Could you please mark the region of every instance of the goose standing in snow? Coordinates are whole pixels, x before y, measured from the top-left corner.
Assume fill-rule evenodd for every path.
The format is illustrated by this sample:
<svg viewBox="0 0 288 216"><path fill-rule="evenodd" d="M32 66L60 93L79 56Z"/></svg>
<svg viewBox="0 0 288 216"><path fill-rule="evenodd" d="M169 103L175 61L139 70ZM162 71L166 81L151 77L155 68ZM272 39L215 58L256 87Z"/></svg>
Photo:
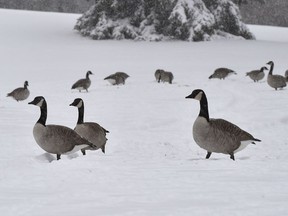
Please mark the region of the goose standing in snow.
<svg viewBox="0 0 288 216"><path fill-rule="evenodd" d="M113 74L108 76L105 78L103 79L106 80L113 85L118 85L123 84L124 86L126 79L130 76L124 72L117 72Z"/></svg>
<svg viewBox="0 0 288 216"><path fill-rule="evenodd" d="M245 148L249 143L255 144L254 141L262 141L255 138L247 132L241 129L237 126L223 119L215 119L209 118L208 106L208 102L204 91L200 89L195 89L189 96L185 97L194 99L199 100L200 104L200 111L199 115L196 119L193 126L193 137L195 141L199 146L207 151L206 160L210 157L213 152L218 153L229 154L231 159L235 160L234 154L239 151Z"/></svg>
<svg viewBox="0 0 288 216"><path fill-rule="evenodd" d="M265 75L264 70L268 70L267 67L261 67L261 69L259 70L254 70L246 73L246 76L249 76L254 82L258 82L259 80L263 79Z"/></svg>
<svg viewBox="0 0 288 216"><path fill-rule="evenodd" d="M70 106L74 106L78 108L78 119L77 124L74 130L80 135L88 140L96 146L96 148L87 147L82 149L81 152L82 150L83 155L86 155L85 150L96 150L100 148L101 148L103 153L105 153L105 147L107 139L106 137L106 133L110 133L109 132L98 124L94 122L84 122L84 103L82 99L80 98L76 98L70 105Z"/></svg>
<svg viewBox="0 0 288 216"><path fill-rule="evenodd" d="M82 79L81 79L77 81L73 84L71 89L75 89L79 90L80 93L81 91L82 90L86 90L86 92L88 92L88 88L89 88L91 84L91 79L90 81L89 75L93 75L94 74L90 71L89 70L86 74L86 78Z"/></svg>
<svg viewBox="0 0 288 216"><path fill-rule="evenodd" d="M230 69L226 68L217 68L211 76L209 76L209 79L216 78L221 79L219 80L223 79L223 80L227 77L232 74L237 74L236 72Z"/></svg>
<svg viewBox="0 0 288 216"><path fill-rule="evenodd" d="M287 83L286 85L286 78L280 75L273 75L274 63L273 61L270 61L266 64L270 65L270 69L267 80L268 85L276 90L279 88L283 88L286 87Z"/></svg>
<svg viewBox="0 0 288 216"><path fill-rule="evenodd" d="M47 104L45 99L42 95L34 98L35 99L27 104L35 105L40 107L41 113L39 120L36 123L33 129L33 135L36 142L43 150L49 153L57 155L57 160L60 159L62 154L71 154L84 148L89 146L90 147L95 148L96 146L80 136L73 130L67 127L60 125L46 125L47 113Z"/></svg>
<svg viewBox="0 0 288 216"><path fill-rule="evenodd" d="M15 99L17 102L22 101L28 98L30 94L30 92L27 87L28 86L28 81L25 81L24 83L24 87L21 87L17 88L11 92L7 94L7 97L11 97Z"/></svg>

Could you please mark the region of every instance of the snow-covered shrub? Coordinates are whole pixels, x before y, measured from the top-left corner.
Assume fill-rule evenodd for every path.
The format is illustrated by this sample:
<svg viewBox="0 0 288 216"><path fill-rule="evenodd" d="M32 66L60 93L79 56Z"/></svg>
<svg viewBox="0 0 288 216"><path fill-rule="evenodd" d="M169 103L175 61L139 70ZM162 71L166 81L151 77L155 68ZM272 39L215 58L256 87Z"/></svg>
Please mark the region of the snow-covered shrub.
<svg viewBox="0 0 288 216"><path fill-rule="evenodd" d="M230 34L237 36L241 36L245 38L246 39L253 39L254 37L243 22L242 23L239 9L232 1L228 0L204 0L205 3L207 7L214 16L215 18L217 29Z"/></svg>
<svg viewBox="0 0 288 216"><path fill-rule="evenodd" d="M95 39L113 39L152 40L176 40L197 41L210 40L214 38L238 37L249 39L253 39L253 36L242 21L238 7L230 0L98 0L90 9L79 18L74 28L85 36L89 36Z"/></svg>

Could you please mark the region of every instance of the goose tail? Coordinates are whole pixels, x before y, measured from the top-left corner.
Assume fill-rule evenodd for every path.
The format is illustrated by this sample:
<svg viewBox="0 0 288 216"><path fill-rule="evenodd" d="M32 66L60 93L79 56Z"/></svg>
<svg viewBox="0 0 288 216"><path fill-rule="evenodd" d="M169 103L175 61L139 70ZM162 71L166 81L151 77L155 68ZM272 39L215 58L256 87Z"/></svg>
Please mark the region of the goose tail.
<svg viewBox="0 0 288 216"><path fill-rule="evenodd" d="M261 140L259 139L254 138L252 144L256 144L255 142L261 142ZM254 141L255 141L255 142Z"/></svg>

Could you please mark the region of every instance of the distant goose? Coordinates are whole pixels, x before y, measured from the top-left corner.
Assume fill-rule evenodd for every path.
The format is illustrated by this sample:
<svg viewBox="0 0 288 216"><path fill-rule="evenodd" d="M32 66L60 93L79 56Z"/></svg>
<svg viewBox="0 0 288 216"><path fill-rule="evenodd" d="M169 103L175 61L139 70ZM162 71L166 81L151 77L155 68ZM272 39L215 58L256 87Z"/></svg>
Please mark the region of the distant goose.
<svg viewBox="0 0 288 216"><path fill-rule="evenodd" d="M78 108L78 119L77 124L74 130L80 135L88 140L96 146L96 148L87 147L81 150L84 156L86 154L84 150L96 150L100 148L101 148L103 153L105 153L105 147L107 139L106 137L106 133L110 133L109 132L98 124L94 122L84 122L83 117L84 119L84 103L82 99L80 98L76 98L70 105L70 106L74 106Z"/></svg>
<svg viewBox="0 0 288 216"><path fill-rule="evenodd" d="M36 142L43 150L49 153L57 155L57 160L60 159L62 154L70 154L89 146L90 147L95 148L96 146L80 136L73 130L67 127L59 125L46 125L47 113L47 104L45 98L41 96L33 98L35 99L27 104L35 105L40 107L41 113L39 120L36 123L33 129L33 135Z"/></svg>
<svg viewBox="0 0 288 216"><path fill-rule="evenodd" d="M211 76L209 76L209 79L216 78L221 79L219 80L224 79L227 77L232 74L237 74L236 72L230 69L226 68L218 68L218 70L217 68Z"/></svg>
<svg viewBox="0 0 288 216"><path fill-rule="evenodd" d="M27 87L28 86L28 81L25 81L24 83L24 87L21 87L17 88L11 92L7 94L7 97L11 97L15 99L17 101L22 101L28 98L30 94L30 92Z"/></svg>
<svg viewBox="0 0 288 216"><path fill-rule="evenodd" d="M266 64L270 65L270 69L267 80L268 85L276 90L279 88L283 88L286 87L287 83L286 85L286 78L280 75L274 75L272 74L274 67L274 62L272 61L270 61Z"/></svg>
<svg viewBox="0 0 288 216"><path fill-rule="evenodd" d="M123 84L124 86L126 79L130 76L124 72L117 72L103 79L106 80L113 85L118 85Z"/></svg>
<svg viewBox="0 0 288 216"><path fill-rule="evenodd" d="M246 73L246 76L249 76L254 82L258 82L259 80L263 79L265 75L264 70L268 70L267 67L261 67L261 69L259 70L254 70Z"/></svg>
<svg viewBox="0 0 288 216"><path fill-rule="evenodd" d="M89 88L91 84L91 79L90 81L89 75L93 75L94 74L90 71L89 70L86 74L86 78L78 80L78 81L73 84L71 89L75 89L79 90L80 93L82 89L83 90L87 90L85 91L88 92L88 88Z"/></svg>
<svg viewBox="0 0 288 216"><path fill-rule="evenodd" d="M158 82L159 84L161 80L163 82L168 82L168 83L172 84L172 82L174 78L174 76L172 72L170 72L160 69L158 69L154 74L156 79Z"/></svg>
<svg viewBox="0 0 288 216"><path fill-rule="evenodd" d="M223 119L215 119L209 118L208 106L208 102L204 91L200 89L195 89L189 96L185 97L195 99L200 101L200 111L199 115L196 119L193 126L193 137L195 141L199 146L207 151L206 160L211 156L212 152L218 153L229 154L231 159L235 160L234 154L239 151L245 148L248 144L252 143L255 144L254 141L262 141L255 138L247 132L241 129L237 126Z"/></svg>

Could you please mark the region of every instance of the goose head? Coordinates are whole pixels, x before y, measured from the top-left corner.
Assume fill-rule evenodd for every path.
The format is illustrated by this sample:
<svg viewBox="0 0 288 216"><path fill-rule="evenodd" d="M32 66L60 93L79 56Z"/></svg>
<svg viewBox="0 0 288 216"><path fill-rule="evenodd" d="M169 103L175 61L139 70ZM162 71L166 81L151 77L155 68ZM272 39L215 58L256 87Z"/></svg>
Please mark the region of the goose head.
<svg viewBox="0 0 288 216"><path fill-rule="evenodd" d="M86 76L92 75L94 74L90 71L89 70L86 74Z"/></svg>
<svg viewBox="0 0 288 216"><path fill-rule="evenodd" d="M264 66L265 67L261 67L260 71L268 70L268 68Z"/></svg>
<svg viewBox="0 0 288 216"><path fill-rule="evenodd" d="M202 97L204 93L204 91L200 89L195 89L191 94L185 97L187 99L195 99L201 101Z"/></svg>
<svg viewBox="0 0 288 216"><path fill-rule="evenodd" d="M41 108L42 107L44 102L45 102L45 98L42 96L39 96L35 97L33 101L32 101L27 104L33 104L31 105L39 106Z"/></svg>
<svg viewBox="0 0 288 216"><path fill-rule="evenodd" d="M200 103L200 108L199 117L204 117L209 123L210 119L209 119L208 102L206 96L203 90L199 89L195 89L191 94L186 97L188 99L194 99L199 101Z"/></svg>
<svg viewBox="0 0 288 216"><path fill-rule="evenodd" d="M228 73L228 75L234 74L236 75L238 74L234 71L233 70L229 70Z"/></svg>
<svg viewBox="0 0 288 216"><path fill-rule="evenodd" d="M30 86L28 84L28 81L25 81L24 83L24 87Z"/></svg>
<svg viewBox="0 0 288 216"><path fill-rule="evenodd" d="M74 106L78 108L81 108L83 105L83 100L80 98L76 98L70 105L70 106Z"/></svg>
<svg viewBox="0 0 288 216"><path fill-rule="evenodd" d="M274 65L274 62L272 61L267 62L269 63L265 63L271 66Z"/></svg>

